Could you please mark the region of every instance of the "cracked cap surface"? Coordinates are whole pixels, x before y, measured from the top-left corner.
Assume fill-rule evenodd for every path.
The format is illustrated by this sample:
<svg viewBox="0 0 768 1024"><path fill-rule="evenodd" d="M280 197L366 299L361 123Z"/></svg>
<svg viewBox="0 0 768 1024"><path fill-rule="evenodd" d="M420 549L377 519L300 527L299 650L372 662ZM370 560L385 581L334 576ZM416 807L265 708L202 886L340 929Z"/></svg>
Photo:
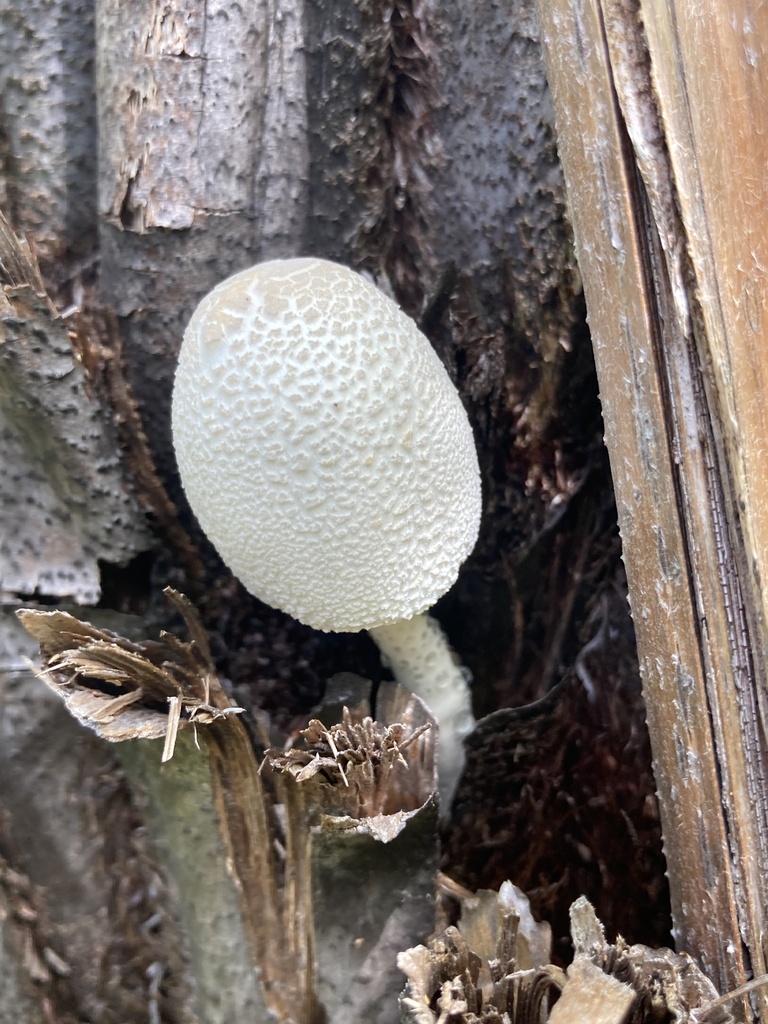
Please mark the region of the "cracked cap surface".
<svg viewBox="0 0 768 1024"><path fill-rule="evenodd" d="M428 608L451 586L476 541L480 515L480 479L472 431L455 388L429 342L391 300L355 272L327 261L306 258L263 263L225 280L200 302L185 333L175 380L172 415L174 445L185 491L199 522L229 567L255 596L320 630L355 631L407 618Z"/></svg>

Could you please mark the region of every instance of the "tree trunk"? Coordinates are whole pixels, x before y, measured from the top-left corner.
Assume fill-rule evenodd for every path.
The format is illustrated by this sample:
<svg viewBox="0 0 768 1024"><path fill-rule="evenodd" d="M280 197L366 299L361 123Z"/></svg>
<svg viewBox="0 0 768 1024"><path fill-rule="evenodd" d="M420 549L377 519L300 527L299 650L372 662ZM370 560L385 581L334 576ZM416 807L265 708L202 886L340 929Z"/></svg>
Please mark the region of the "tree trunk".
<svg viewBox="0 0 768 1024"><path fill-rule="evenodd" d="M372 825L360 841L373 880L371 915L350 881L343 900L332 879L355 877L351 857L335 835L305 843L297 826L283 865L271 845L250 853L245 838L306 820L287 760L257 776L255 750L296 735L338 672L380 681L384 672L367 637L315 633L251 598L225 571L183 502L169 437L170 387L183 327L203 294L227 275L262 259L316 254L368 272L421 323L460 391L474 427L483 477L484 515L479 545L436 613L473 678L477 729L452 814L441 826L441 870L463 886L495 888L511 877L553 926L557 961L569 959L568 906L585 892L609 929L656 946L668 939L669 919L654 786L592 360L533 6L526 1L510 12L487 0L454 10L410 0L264 0L258 4L99 0L11 1L0 12L1 196L10 225L34 253L5 231L0 349L2 642L0 887L5 903L0 1016L31 1021L223 1021L399 1019L396 953L426 939L433 925L436 821L423 768L402 811L405 832L387 848ZM27 666L37 649L12 614L16 608L65 610L92 624L115 658L139 657L149 678L166 666L148 639L184 628L161 594L168 585L189 595L204 622L195 650L212 648L206 675L225 684L210 713L245 707L241 720L198 725L202 750L181 733L175 757L160 769L159 741L133 738L114 748L81 727ZM272 870L278 875L277 934L263 938L254 895ZM157 736L157 701L136 728ZM325 695L356 693L348 678ZM69 680L50 677L69 701ZM312 922L312 885L320 892Z"/></svg>

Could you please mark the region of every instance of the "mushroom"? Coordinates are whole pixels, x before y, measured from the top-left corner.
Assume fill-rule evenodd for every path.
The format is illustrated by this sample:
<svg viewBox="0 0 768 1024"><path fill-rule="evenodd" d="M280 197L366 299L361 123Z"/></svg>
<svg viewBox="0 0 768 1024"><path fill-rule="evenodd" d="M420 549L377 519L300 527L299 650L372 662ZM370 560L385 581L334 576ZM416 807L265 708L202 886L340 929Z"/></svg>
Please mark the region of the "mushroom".
<svg viewBox="0 0 768 1024"><path fill-rule="evenodd" d="M193 512L224 560L252 594L319 631L370 631L396 678L424 700L437 718L439 789L444 808L448 806L464 763L463 740L474 725L466 673L454 660L438 623L423 613L455 582L459 567L476 543L481 505L479 470L471 427L457 393L436 353L412 321L371 283L345 267L312 257L259 264L224 281L201 301L185 332L175 379L172 412L173 439L182 482Z"/></svg>

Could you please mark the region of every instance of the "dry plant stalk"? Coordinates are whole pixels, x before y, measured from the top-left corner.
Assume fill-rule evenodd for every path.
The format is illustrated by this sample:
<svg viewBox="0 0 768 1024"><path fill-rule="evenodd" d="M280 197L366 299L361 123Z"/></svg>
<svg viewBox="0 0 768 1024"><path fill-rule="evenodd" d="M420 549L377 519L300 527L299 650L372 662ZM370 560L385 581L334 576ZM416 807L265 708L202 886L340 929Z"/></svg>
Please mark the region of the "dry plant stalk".
<svg viewBox="0 0 768 1024"><path fill-rule="evenodd" d="M300 915L310 922L318 995L332 1024L357 1024L361 1020L398 1020L397 994L403 988L395 953L430 933L434 924L434 885L438 861L434 720L425 705L400 685L383 684L377 698L377 721L369 717L367 700L357 707L343 709L342 722L330 725L313 719L289 751L268 750L264 763L285 809L287 849L285 891Z"/></svg>
<svg viewBox="0 0 768 1024"><path fill-rule="evenodd" d="M434 791L434 769L432 756L434 723L425 719L424 705L405 691L398 689L402 705L396 721L386 725L375 721L363 710L344 707L340 723L328 727L316 718L300 733L300 742L286 751L268 750L266 762L276 771L288 774L299 784L315 780L314 793L310 801L325 814L345 815L357 819L370 819L402 814L421 808Z"/></svg>
<svg viewBox="0 0 768 1024"><path fill-rule="evenodd" d="M66 612L24 609L16 613L26 629L39 643L43 660L40 676L62 699L72 715L103 738L115 742L136 739L164 738L163 761L171 757L179 729L200 731L206 742L221 835L237 883L245 932L250 942L252 961L260 967L266 1000L281 1020L310 1024L321 1019L313 1007L311 965L307 958L305 936L282 899L280 884L281 870L275 858L275 838L269 798L263 785L253 744L238 715L244 710L232 705L217 676L204 629L192 604L182 595L168 588L165 595L182 617L192 638L186 642L165 631L159 641L135 642L83 622Z"/></svg>
<svg viewBox="0 0 768 1024"><path fill-rule="evenodd" d="M25 628L39 644L45 667L38 675L61 697L72 716L103 738L115 742L130 739L165 738L162 761L171 759L178 729L208 725L220 719L242 713L243 709L233 706L221 686L212 661L205 632L189 600L169 587L164 593L183 618L193 639L187 643L168 633L162 634L162 642L135 642L81 621L66 612L23 609L16 613Z"/></svg>
<svg viewBox="0 0 768 1024"><path fill-rule="evenodd" d="M397 961L409 980L401 1000L405 1020L418 1024L451 1024L460 1021L470 1024L536 1024L547 1016L549 1008L566 983L565 972L549 963L551 937L548 927L534 923L525 896L507 881L498 893L482 892L469 897L464 903L462 922L432 939L428 946L418 946L401 954Z"/></svg>

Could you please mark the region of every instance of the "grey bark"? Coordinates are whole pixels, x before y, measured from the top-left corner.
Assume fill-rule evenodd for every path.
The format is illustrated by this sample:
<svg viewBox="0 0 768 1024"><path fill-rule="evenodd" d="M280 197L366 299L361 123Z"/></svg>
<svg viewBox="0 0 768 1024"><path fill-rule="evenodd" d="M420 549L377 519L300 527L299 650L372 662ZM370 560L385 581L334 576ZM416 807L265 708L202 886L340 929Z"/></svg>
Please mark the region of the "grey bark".
<svg viewBox="0 0 768 1024"><path fill-rule="evenodd" d="M54 262L64 274L78 272L79 260L87 260L94 250L96 223L96 117L94 83L94 43L93 0L64 0L51 4L44 0L12 1L0 8L0 150L4 170L0 182L0 204L19 230L30 234L39 253L53 270Z"/></svg>

